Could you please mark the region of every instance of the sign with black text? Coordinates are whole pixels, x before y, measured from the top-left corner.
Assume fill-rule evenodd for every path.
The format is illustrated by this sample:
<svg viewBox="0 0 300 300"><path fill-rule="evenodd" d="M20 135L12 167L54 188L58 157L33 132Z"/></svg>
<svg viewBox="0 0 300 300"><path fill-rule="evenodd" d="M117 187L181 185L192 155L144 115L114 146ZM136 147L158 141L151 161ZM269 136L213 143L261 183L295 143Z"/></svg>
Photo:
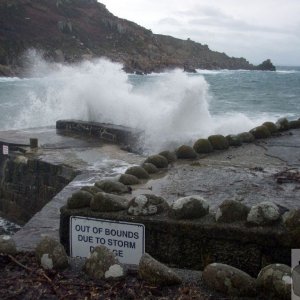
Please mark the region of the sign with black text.
<svg viewBox="0 0 300 300"><path fill-rule="evenodd" d="M132 223L126 222L97 219L75 216L70 217L70 255L73 257L88 257L93 249L97 246L103 245L114 252L120 263L131 265L138 265L141 258L145 251L145 228L143 224Z"/></svg>

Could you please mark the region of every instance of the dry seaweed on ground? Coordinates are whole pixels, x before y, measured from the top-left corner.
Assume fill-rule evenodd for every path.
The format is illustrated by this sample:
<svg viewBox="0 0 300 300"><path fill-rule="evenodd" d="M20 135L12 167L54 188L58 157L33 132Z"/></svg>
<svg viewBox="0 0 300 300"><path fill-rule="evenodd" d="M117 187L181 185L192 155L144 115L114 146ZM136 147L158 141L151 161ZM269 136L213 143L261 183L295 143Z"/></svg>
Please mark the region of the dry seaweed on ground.
<svg viewBox="0 0 300 300"><path fill-rule="evenodd" d="M277 183L281 184L286 183L300 183L300 173L298 169L296 168L291 168L277 173L275 174L274 175L275 178Z"/></svg>

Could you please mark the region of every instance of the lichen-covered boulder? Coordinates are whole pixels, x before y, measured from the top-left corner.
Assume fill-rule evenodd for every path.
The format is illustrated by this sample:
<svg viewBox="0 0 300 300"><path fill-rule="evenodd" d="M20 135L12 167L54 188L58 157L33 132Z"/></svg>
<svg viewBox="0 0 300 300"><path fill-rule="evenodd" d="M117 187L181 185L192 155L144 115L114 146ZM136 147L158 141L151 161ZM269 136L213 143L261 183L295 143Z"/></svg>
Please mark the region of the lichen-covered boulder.
<svg viewBox="0 0 300 300"><path fill-rule="evenodd" d="M197 158L197 154L192 147L191 147L187 145L182 145L176 150L176 154L178 159L193 159Z"/></svg>
<svg viewBox="0 0 300 300"><path fill-rule="evenodd" d="M120 182L107 179L103 179L105 180L97 181L95 184L95 186L107 193L111 193L118 194L126 193L130 192L130 191L129 187L125 185Z"/></svg>
<svg viewBox="0 0 300 300"><path fill-rule="evenodd" d="M104 246L98 246L93 249L90 256L86 261L83 270L87 275L94 279L98 280L106 278L114 278L116 279L124 276L124 272L123 268L118 261L114 254L109 249Z"/></svg>
<svg viewBox="0 0 300 300"><path fill-rule="evenodd" d="M291 129L295 129L300 128L300 120L291 120L293 121L289 121L289 128Z"/></svg>
<svg viewBox="0 0 300 300"><path fill-rule="evenodd" d="M35 250L35 253L38 260L41 265L44 269L51 269L62 270L68 267L69 264L67 255L63 245L56 240L50 237L46 236L41 239L41 240L38 244Z"/></svg>
<svg viewBox="0 0 300 300"><path fill-rule="evenodd" d="M83 191L84 191L88 192L93 195L94 195L99 192L103 192L104 191L99 188L95 186L85 186L80 189Z"/></svg>
<svg viewBox="0 0 300 300"><path fill-rule="evenodd" d="M258 289L266 298L270 299L274 299L291 300L291 286L292 280L291 273L291 269L289 266L282 264L272 264L263 268L258 275L257 280Z"/></svg>
<svg viewBox="0 0 300 300"><path fill-rule="evenodd" d="M206 200L204 200L201 196L195 195L191 196L189 196L178 199L171 205L169 211L169 215L171 218L178 219L189 219L200 218L208 214L209 210L209 206Z"/></svg>
<svg viewBox="0 0 300 300"><path fill-rule="evenodd" d="M251 209L244 204L238 201L234 200L225 200L219 207L216 213L216 221L219 222L228 223L240 221L245 221L247 220L247 216L250 210Z"/></svg>
<svg viewBox="0 0 300 300"><path fill-rule="evenodd" d="M154 174L159 172L159 170L154 164L150 163L143 163L142 166L148 173L149 174Z"/></svg>
<svg viewBox="0 0 300 300"><path fill-rule="evenodd" d="M285 118L281 118L277 120L276 125L279 131L285 131L289 129L289 121Z"/></svg>
<svg viewBox="0 0 300 300"><path fill-rule="evenodd" d="M243 144L244 143L251 143L255 141L255 138L252 133L248 132L243 132L237 135L239 137Z"/></svg>
<svg viewBox="0 0 300 300"><path fill-rule="evenodd" d="M238 135L227 135L226 138L228 142L229 145L232 146L237 147L242 145L242 141Z"/></svg>
<svg viewBox="0 0 300 300"><path fill-rule="evenodd" d="M218 150L225 150L229 148L229 145L227 139L222 135L212 135L208 137L208 139L211 144L213 148L213 149Z"/></svg>
<svg viewBox="0 0 300 300"><path fill-rule="evenodd" d="M181 284L182 280L174 271L165 265L156 260L148 254L146 252L142 257L139 264L138 271L139 276L144 280L152 284L157 285L165 286L170 285Z"/></svg>
<svg viewBox="0 0 300 300"><path fill-rule="evenodd" d="M259 126L258 126L250 130L250 134L251 132L256 139L260 139L267 138L271 136L271 134L267 127L263 125Z"/></svg>
<svg viewBox="0 0 300 300"><path fill-rule="evenodd" d="M177 158L175 153L170 151L163 151L158 154L162 156L163 156L167 159L169 163L175 162Z"/></svg>
<svg viewBox="0 0 300 300"><path fill-rule="evenodd" d="M293 241L293 244L300 248L300 209L295 209L288 212L283 215L283 219L284 225L288 231Z"/></svg>
<svg viewBox="0 0 300 300"><path fill-rule="evenodd" d="M278 131L278 129L275 123L271 122L264 122L262 125L268 128L269 132L272 134L277 133Z"/></svg>
<svg viewBox="0 0 300 300"><path fill-rule="evenodd" d="M119 183L120 182L125 185L135 185L140 183L139 179L135 176L130 174L121 174L119 179Z"/></svg>
<svg viewBox="0 0 300 300"><path fill-rule="evenodd" d="M142 195L139 195L134 198L129 202L128 213L129 215L133 215L137 216L141 215L145 216L149 215L153 215L161 212L167 209L168 209L168 205L166 201L161 197L156 196L152 194L146 194Z"/></svg>
<svg viewBox="0 0 300 300"><path fill-rule="evenodd" d="M0 253L5 254L12 254L12 255L16 253L17 252L16 247L15 241L13 240L11 236L7 235L0 235Z"/></svg>
<svg viewBox="0 0 300 300"><path fill-rule="evenodd" d="M203 154L208 153L214 152L213 151L213 147L208 139L199 139L194 143L193 148L195 151L196 152L200 154L203 153Z"/></svg>
<svg viewBox="0 0 300 300"><path fill-rule="evenodd" d="M257 295L257 291L256 280L246 273L238 269L228 265L219 263L212 263L207 266L204 270L202 276L204 281L207 286L214 290L226 295L234 297L252 297Z"/></svg>
<svg viewBox="0 0 300 300"><path fill-rule="evenodd" d="M76 192L72 194L72 195L67 201L67 205L69 209L77 209L87 207L91 206L90 205L90 203L93 198L93 195L89 192L81 190L80 190Z"/></svg>
<svg viewBox="0 0 300 300"><path fill-rule="evenodd" d="M105 193L100 192L95 195L90 204L90 206L91 210L101 212L109 212L125 210L128 208L128 203L129 201L125 198L124 197L113 194Z"/></svg>
<svg viewBox="0 0 300 300"><path fill-rule="evenodd" d="M151 155L153 156L149 156L145 161L145 163L151 163L157 167L158 168L167 168L168 166L168 161L164 156L160 155Z"/></svg>
<svg viewBox="0 0 300 300"><path fill-rule="evenodd" d="M278 207L275 203L267 201L265 201L253 206L252 206L249 213L247 217L247 222L248 222L253 225L268 225L273 223L279 220L281 216L280 217L280 212Z"/></svg>
<svg viewBox="0 0 300 300"><path fill-rule="evenodd" d="M139 166L134 166L129 168L128 168L125 173L126 174L134 175L135 176L139 179L149 179L149 177L150 177L148 173L143 167Z"/></svg>

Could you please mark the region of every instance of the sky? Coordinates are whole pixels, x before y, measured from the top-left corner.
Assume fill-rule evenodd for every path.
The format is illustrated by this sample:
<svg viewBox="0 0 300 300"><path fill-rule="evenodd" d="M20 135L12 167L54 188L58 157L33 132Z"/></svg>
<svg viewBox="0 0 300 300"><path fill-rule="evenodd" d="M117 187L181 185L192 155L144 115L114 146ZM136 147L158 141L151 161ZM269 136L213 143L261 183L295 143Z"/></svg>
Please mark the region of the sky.
<svg viewBox="0 0 300 300"><path fill-rule="evenodd" d="M276 65L291 65L300 66L300 0L100 0L99 2L105 4L108 10L118 17L130 20L156 33L169 35L183 39L189 38L197 42L208 45L211 50L222 52L235 57L245 57L250 63L257 64L268 58Z"/></svg>

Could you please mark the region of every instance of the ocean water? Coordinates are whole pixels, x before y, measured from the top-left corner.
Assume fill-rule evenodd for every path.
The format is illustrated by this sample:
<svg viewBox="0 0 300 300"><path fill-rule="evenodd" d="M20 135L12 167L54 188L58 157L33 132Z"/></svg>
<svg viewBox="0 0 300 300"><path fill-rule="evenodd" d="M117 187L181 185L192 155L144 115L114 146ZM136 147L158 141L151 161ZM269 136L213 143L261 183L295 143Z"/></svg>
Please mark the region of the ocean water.
<svg viewBox="0 0 300 300"><path fill-rule="evenodd" d="M217 133L232 134L249 130L265 121L275 121L280 117L287 117L293 119L300 117L300 67L279 67L277 72L215 70L197 70L197 74L188 74L179 70L143 76L126 74L121 70L122 66L102 59L91 62L84 62L75 66L66 66L58 64L49 64L39 58L34 58L28 78L0 78L0 130L54 125L56 120L70 118L111 123L139 128L145 131L146 138L144 148L146 152L153 152L183 143L190 143L195 139Z"/></svg>

